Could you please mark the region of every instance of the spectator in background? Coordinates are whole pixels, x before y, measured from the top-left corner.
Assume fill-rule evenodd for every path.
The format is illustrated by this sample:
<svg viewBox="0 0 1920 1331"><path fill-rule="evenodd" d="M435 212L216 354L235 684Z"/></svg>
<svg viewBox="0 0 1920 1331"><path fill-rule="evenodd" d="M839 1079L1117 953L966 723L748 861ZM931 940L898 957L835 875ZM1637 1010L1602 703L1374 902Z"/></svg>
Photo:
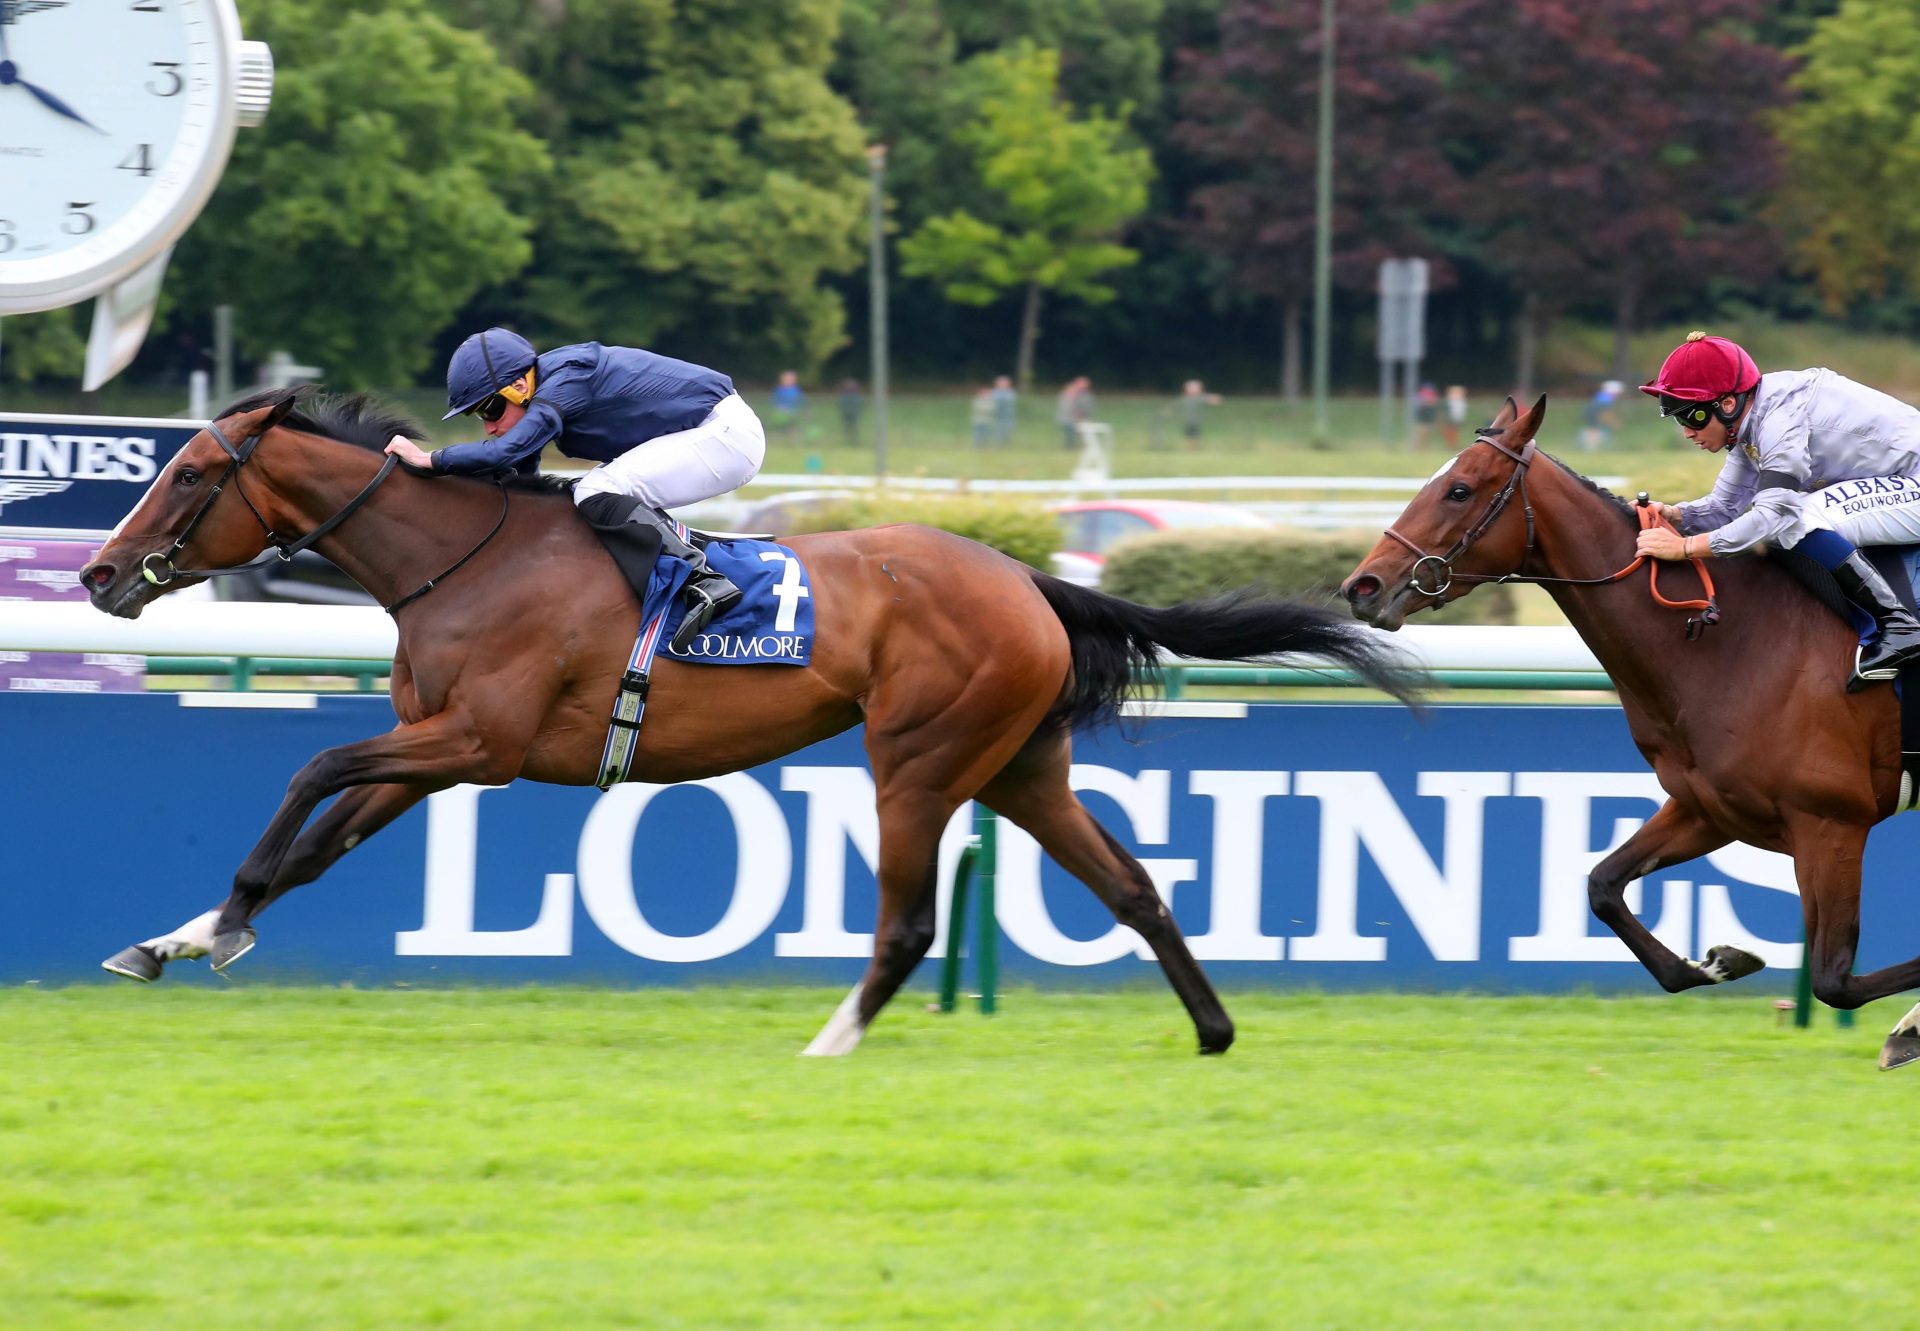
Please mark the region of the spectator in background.
<svg viewBox="0 0 1920 1331"><path fill-rule="evenodd" d="M1422 382L1416 391L1413 407L1412 446L1415 451L1426 451L1431 431L1440 414L1441 399L1436 386L1430 382Z"/></svg>
<svg viewBox="0 0 1920 1331"><path fill-rule="evenodd" d="M1063 450L1076 451L1079 446L1079 425L1091 419L1094 407L1094 401L1090 378L1078 375L1064 386L1057 400L1056 419L1062 430Z"/></svg>
<svg viewBox="0 0 1920 1331"><path fill-rule="evenodd" d="M996 376L992 391L993 423L992 436L995 446L1005 447L1010 444L1016 422L1017 394L1008 375Z"/></svg>
<svg viewBox="0 0 1920 1331"><path fill-rule="evenodd" d="M1221 395L1206 393L1202 380L1190 379L1184 383L1179 405L1182 433L1190 450L1197 450L1203 433L1203 415L1206 407L1219 405L1222 401Z"/></svg>
<svg viewBox="0 0 1920 1331"><path fill-rule="evenodd" d="M970 412L972 446L976 449L985 449L991 445L994 423L994 406L991 389L982 386L973 395Z"/></svg>
<svg viewBox="0 0 1920 1331"><path fill-rule="evenodd" d="M782 371L771 396L773 426L786 442L792 442L797 434L805 402L805 395L798 383L797 373L791 369Z"/></svg>
<svg viewBox="0 0 1920 1331"><path fill-rule="evenodd" d="M1609 446L1619 423L1617 404L1625 385L1616 380L1609 380L1602 383L1584 409L1582 427L1579 433L1579 445L1585 451L1594 451Z"/></svg>
<svg viewBox="0 0 1920 1331"><path fill-rule="evenodd" d="M846 445L855 446L859 441L859 424L864 402L859 383L856 379L849 378L842 380L837 401L839 414L843 430L843 438Z"/></svg>
<svg viewBox="0 0 1920 1331"><path fill-rule="evenodd" d="M1455 384L1446 389L1444 405L1444 416L1441 428L1446 447L1450 451L1458 451L1462 428L1467 420L1468 408L1467 390L1463 386Z"/></svg>

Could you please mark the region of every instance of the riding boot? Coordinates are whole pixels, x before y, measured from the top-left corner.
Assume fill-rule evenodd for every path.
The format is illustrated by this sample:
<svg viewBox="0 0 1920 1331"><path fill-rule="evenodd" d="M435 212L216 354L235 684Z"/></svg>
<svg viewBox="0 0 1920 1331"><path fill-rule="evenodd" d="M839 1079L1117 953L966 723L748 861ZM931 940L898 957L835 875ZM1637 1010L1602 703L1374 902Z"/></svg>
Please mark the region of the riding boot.
<svg viewBox="0 0 1920 1331"><path fill-rule="evenodd" d="M1890 587L1861 551L1855 550L1832 572L1837 584L1850 600L1873 617L1875 633L1859 650L1855 670L1847 685L1849 693L1860 691L1872 682L1892 680L1905 665L1920 663L1920 621L1900 604Z"/></svg>
<svg viewBox="0 0 1920 1331"><path fill-rule="evenodd" d="M662 552L685 560L691 568L690 579L683 590L688 598L686 615L670 642L670 650L683 653L716 615L740 599L743 593L737 585L709 565L705 549L680 537L672 520L662 513L642 505L628 520L638 522L650 517L659 523L663 535Z"/></svg>

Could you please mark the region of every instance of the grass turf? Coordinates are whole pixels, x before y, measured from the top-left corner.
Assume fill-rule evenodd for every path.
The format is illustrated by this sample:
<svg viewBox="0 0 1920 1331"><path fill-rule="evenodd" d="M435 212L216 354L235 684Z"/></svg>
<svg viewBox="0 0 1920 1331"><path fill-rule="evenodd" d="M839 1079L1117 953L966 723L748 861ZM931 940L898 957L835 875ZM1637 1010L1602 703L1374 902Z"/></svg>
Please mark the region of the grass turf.
<svg viewBox="0 0 1920 1331"><path fill-rule="evenodd" d="M1883 1021L1794 1032L1759 995L1658 999L1229 995L1242 1041L1227 1058L1200 1060L1172 995L1012 993L998 1018L930 1016L910 990L850 1060L796 1059L839 995L806 989L374 991L176 987L0 991L7 1069L0 1095L0 1325L11 1327L491 1328L1016 1326L1397 1328L1893 1326L1909 1320L1905 1258L1920 1211L1907 1172L1915 1079L1873 1069Z"/></svg>

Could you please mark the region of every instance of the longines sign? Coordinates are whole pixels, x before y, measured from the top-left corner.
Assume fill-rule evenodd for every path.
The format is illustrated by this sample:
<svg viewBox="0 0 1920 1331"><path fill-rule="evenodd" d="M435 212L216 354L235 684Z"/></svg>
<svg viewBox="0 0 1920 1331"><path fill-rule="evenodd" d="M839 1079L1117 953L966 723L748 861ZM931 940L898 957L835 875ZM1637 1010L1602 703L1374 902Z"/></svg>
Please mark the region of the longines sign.
<svg viewBox="0 0 1920 1331"><path fill-rule="evenodd" d="M1149 721L1138 745L1110 736L1077 744L1073 783L1096 816L1141 859L1203 960L1222 979L1283 984L1555 989L1588 984L1651 990L1652 982L1587 911L1586 873L1658 808L1661 796L1612 708L1446 707L1423 726L1396 708L1256 705L1248 718ZM650 983L725 976L851 981L870 949L879 835L857 734L817 745L780 764L683 786L457 788L437 795L267 914L246 976L371 980L558 978ZM301 711L212 710L138 697L0 699L0 727L14 778L0 862L15 926L0 935L0 980L89 981L98 958L215 905L293 771L313 752L390 726L383 702L339 697ZM1152 964L1143 945L1015 828L1001 827L998 894L1007 970L1026 979L1100 983L1143 975ZM1694 956L1715 942L1741 945L1783 969L1799 962L1800 920L1791 867L1784 858L1735 845L1635 888L1634 908L1671 947ZM1870 847L1862 966L1912 953L1920 927L1901 869L1918 851L1911 819L1882 827ZM176 771L163 801L138 783L103 796L97 755L112 752L123 771ZM943 887L970 826L962 809L941 843Z"/></svg>
<svg viewBox="0 0 1920 1331"><path fill-rule="evenodd" d="M0 413L0 534L104 537L135 505L158 472L201 427L199 422L146 418L81 416L72 417Z"/></svg>

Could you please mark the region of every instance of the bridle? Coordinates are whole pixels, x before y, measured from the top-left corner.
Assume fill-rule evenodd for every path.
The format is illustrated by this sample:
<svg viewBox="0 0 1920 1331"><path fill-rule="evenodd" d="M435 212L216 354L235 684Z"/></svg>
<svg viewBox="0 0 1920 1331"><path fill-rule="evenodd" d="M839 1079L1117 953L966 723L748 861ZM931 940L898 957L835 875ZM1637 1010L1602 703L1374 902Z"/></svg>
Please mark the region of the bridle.
<svg viewBox="0 0 1920 1331"><path fill-rule="evenodd" d="M288 541L275 532L240 484L238 475L277 420L273 421L234 444L215 421L203 427L229 457L232 463L208 494L180 534L164 552L151 552L140 561L141 576L151 584L163 588L180 578L207 578L245 573L276 561L287 562L342 525L372 497L400 463L397 456L389 453L374 478L332 516L304 536ZM246 504L272 548L240 566L216 569L180 569L174 562L229 483ZM426 593L478 553L499 532L506 518L509 500L506 486L501 485L502 507L499 519L480 542L450 567L386 608L389 615Z"/></svg>
<svg viewBox="0 0 1920 1331"><path fill-rule="evenodd" d="M1610 575L1586 579L1521 573L1530 561L1536 546L1536 521L1526 489L1527 473L1537 453L1537 442L1530 438L1519 452L1494 437L1497 431L1491 427L1477 431L1474 443L1487 445L1515 461L1514 470L1489 506L1443 555L1430 554L1390 525L1384 533L1416 556L1406 586L1423 595L1439 598L1456 582L1557 584L1589 586L1615 583L1627 577L1644 563L1649 563L1649 585L1654 601L1668 608L1701 611L1686 621L1685 636L1691 641L1720 620L1712 579L1702 559L1691 559L1702 581L1706 595L1704 599L1670 600L1661 593L1657 584L1658 563L1640 554L1626 567ZM1525 517L1526 546L1514 570L1500 575L1455 572L1453 565L1497 520L1517 494ZM1636 498L1642 531L1666 523L1643 491ZM1422 581L1423 568L1432 574L1431 587Z"/></svg>

